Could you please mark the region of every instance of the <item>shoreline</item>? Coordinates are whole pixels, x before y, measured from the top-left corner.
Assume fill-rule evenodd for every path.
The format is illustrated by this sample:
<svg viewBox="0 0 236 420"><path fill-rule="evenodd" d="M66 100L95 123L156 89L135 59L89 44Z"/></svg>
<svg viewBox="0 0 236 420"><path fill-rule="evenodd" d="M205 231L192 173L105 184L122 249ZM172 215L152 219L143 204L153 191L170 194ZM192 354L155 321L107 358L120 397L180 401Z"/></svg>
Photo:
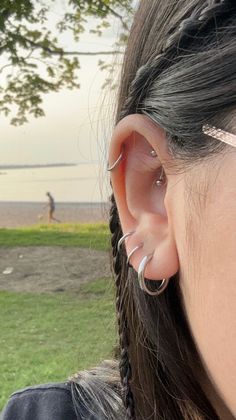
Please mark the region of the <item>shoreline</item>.
<svg viewBox="0 0 236 420"><path fill-rule="evenodd" d="M13 228L33 225L36 224L48 222L47 209L43 209L47 202L28 202L0 201L0 228ZM59 219L63 223L72 223L74 222L83 223L108 222L109 218L109 203L87 203L83 202L79 203L65 202L57 202L56 204L55 217Z"/></svg>

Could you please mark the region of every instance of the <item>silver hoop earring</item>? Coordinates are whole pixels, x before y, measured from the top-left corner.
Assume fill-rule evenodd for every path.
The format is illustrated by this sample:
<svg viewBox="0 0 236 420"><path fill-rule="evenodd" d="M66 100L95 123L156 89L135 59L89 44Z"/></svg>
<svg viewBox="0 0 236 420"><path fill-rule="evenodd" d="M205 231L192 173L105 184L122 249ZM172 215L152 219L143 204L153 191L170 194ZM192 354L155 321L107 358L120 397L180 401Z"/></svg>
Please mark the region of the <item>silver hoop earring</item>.
<svg viewBox="0 0 236 420"><path fill-rule="evenodd" d="M146 267L149 262L153 257L153 253L146 256L141 260L138 270L138 279L140 287L143 291L152 296L159 296L166 288L169 282L169 279L163 279L160 285L156 291L152 291L147 288L145 281L145 271Z"/></svg>
<svg viewBox="0 0 236 420"><path fill-rule="evenodd" d="M115 162L109 167L109 166L108 164L107 171L111 172L113 170L118 166L121 161L123 157L123 152L121 152L121 153Z"/></svg>
<svg viewBox="0 0 236 420"><path fill-rule="evenodd" d="M130 231L132 232L129 232L123 235L118 242L117 247L118 252L120 252L121 246L123 243L127 238L135 233L135 231Z"/></svg>
<svg viewBox="0 0 236 420"><path fill-rule="evenodd" d="M135 252L143 247L143 243L142 243L138 245L128 254L127 259L127 264L129 264L131 258Z"/></svg>
<svg viewBox="0 0 236 420"><path fill-rule="evenodd" d="M156 181L156 186L159 187L163 186L165 183L164 175L164 171L163 166L161 172L159 179Z"/></svg>

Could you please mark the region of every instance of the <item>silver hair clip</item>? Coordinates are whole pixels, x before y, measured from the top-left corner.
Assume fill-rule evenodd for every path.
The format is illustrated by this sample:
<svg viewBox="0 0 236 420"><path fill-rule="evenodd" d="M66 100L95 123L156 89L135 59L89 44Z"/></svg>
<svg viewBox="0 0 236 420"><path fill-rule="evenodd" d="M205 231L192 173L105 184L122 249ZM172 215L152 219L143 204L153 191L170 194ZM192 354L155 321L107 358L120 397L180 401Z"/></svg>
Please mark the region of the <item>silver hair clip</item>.
<svg viewBox="0 0 236 420"><path fill-rule="evenodd" d="M236 147L236 135L233 134L217 128L213 126L211 126L207 124L208 125L204 125L202 129L203 133L229 145L233 147Z"/></svg>

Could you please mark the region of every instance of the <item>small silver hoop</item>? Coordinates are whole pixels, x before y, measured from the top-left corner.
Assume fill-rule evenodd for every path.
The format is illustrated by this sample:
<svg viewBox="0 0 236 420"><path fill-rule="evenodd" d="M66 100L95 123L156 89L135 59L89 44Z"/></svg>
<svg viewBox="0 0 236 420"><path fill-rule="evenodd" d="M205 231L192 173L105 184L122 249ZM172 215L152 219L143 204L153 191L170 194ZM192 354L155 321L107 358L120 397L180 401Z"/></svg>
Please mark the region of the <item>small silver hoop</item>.
<svg viewBox="0 0 236 420"><path fill-rule="evenodd" d="M120 249L122 244L127 238L135 233L135 231L130 231L132 232L129 232L123 235L118 242L117 247L118 252L120 252Z"/></svg>
<svg viewBox="0 0 236 420"><path fill-rule="evenodd" d="M123 157L123 152L121 152L121 153L115 162L109 167L109 166L108 164L107 171L111 171L115 169L119 164Z"/></svg>
<svg viewBox="0 0 236 420"><path fill-rule="evenodd" d="M163 166L161 172L159 179L156 181L156 186L159 187L163 186L165 184L165 180L163 179L164 175L164 171Z"/></svg>
<svg viewBox="0 0 236 420"><path fill-rule="evenodd" d="M163 279L160 285L156 291L152 291L147 288L145 281L145 271L146 267L149 262L153 257L153 253L146 256L141 260L138 270L138 277L140 288L148 294L152 296L158 296L164 291L167 286L169 282L169 279Z"/></svg>
<svg viewBox="0 0 236 420"><path fill-rule="evenodd" d="M129 264L131 258L135 252L143 247L143 243L142 243L138 245L128 254L127 259L127 264Z"/></svg>

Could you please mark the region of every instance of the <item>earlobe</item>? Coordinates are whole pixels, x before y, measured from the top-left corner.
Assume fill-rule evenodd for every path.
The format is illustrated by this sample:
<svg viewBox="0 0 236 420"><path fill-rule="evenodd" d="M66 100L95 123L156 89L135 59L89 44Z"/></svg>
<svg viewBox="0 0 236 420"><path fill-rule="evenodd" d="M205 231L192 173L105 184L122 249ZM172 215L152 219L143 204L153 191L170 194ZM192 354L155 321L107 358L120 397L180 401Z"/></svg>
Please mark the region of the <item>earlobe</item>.
<svg viewBox="0 0 236 420"><path fill-rule="evenodd" d="M178 257L169 212L164 200L169 189L162 163L168 160L168 151L166 137L163 129L157 126L145 116L137 115L131 115L122 120L115 129L110 146L109 163L111 169L111 181L122 227L123 233L134 232L134 234L127 237L123 244L129 257L129 263L138 271L142 260L145 256L153 254L145 269L145 276L149 279L158 280L171 277L178 271Z"/></svg>

